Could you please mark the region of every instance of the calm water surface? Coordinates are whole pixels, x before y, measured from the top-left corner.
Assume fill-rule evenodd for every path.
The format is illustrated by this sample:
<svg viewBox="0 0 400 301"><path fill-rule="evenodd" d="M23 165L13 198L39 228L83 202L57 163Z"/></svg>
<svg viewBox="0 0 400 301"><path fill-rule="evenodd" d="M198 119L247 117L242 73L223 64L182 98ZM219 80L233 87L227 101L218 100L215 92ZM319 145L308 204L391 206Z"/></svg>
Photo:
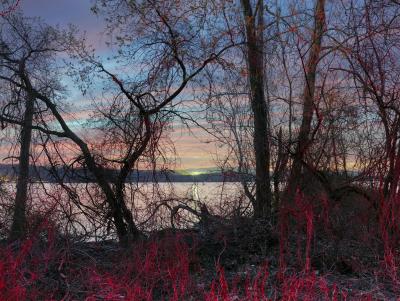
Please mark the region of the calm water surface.
<svg viewBox="0 0 400 301"><path fill-rule="evenodd" d="M193 199L188 204L193 208L198 210L199 202L205 203L217 213L231 209L240 198L242 191L240 183L203 182L199 183L184 182L160 183L156 185L152 183L126 184L126 200L133 212L136 220L139 225L143 224L143 228L156 228L171 225L167 209L159 210L158 215L151 224L146 223L155 205L166 201L174 206L184 199ZM30 187L30 198L32 207L41 212L48 212L51 217L61 223L65 231L79 233L92 232L94 236L102 236L113 237L106 229L105 217L99 214L103 199L95 184L67 184L73 193L69 193L57 184L51 183L33 183ZM8 182L6 186L11 198L15 193L15 183ZM182 211L182 220L193 221L194 216ZM79 202L87 207L80 206ZM98 208L93 211L89 208ZM82 213L83 208L87 215Z"/></svg>

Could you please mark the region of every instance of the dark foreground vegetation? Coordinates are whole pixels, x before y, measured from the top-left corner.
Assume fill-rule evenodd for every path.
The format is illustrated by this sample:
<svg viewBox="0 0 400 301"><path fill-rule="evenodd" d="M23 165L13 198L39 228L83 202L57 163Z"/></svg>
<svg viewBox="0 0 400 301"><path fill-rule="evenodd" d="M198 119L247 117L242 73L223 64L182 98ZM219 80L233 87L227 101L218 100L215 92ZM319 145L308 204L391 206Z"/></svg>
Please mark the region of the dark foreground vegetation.
<svg viewBox="0 0 400 301"><path fill-rule="evenodd" d="M4 0L0 12L0 150L4 163L16 167L15 182L2 183L0 194L0 300L354 300L400 300L400 2L396 0L284 0L93 0L91 12L103 20L105 45L92 47L82 28L49 26L43 19L26 16L18 1ZM194 192L187 196L164 192L172 170L178 168L175 144L178 131L197 134L209 146L225 188L230 177L235 176L236 192L205 201ZM152 179L143 185L140 180L140 170ZM44 168L53 180L50 185L42 177ZM164 186L157 182L161 173L165 178ZM193 154L192 163L203 159Z"/></svg>
<svg viewBox="0 0 400 301"><path fill-rule="evenodd" d="M227 219L209 214L205 215L195 227L190 229L165 229L151 232L128 247L122 247L116 240L88 241L84 242L60 234L56 221L46 217L39 218L27 239L22 242L1 245L0 280L0 300L216 300L397 300L400 295L399 250L397 241L399 237L398 222L387 216L387 208L382 207L379 214L372 214L366 199L350 193L345 199L346 208L337 208L335 203L323 202L323 206L317 207L303 196L297 195L296 209L281 214L276 225L267 220L244 217L232 217Z"/></svg>

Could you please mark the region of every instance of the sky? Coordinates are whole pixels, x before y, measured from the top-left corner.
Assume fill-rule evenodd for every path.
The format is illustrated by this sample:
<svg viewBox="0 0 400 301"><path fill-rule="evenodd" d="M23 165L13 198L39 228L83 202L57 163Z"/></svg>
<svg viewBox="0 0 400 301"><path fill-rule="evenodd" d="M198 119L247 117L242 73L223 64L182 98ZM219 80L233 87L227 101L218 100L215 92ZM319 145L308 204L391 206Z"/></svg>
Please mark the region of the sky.
<svg viewBox="0 0 400 301"><path fill-rule="evenodd" d="M91 13L90 8L93 0L20 0L19 5L25 15L30 16L38 16L44 19L45 22L52 25L59 25L63 27L73 23L79 30L86 33L89 43L96 48L106 52L106 45L105 47L106 38L103 33L104 27L104 23L101 18ZM187 130L177 126L177 129L170 135L175 146L178 160L175 169L184 169L197 170L205 168L207 169L215 167L214 157L215 159L216 146L211 143L206 143L209 138L206 134L199 129L194 130L195 135L191 135ZM85 101L79 91L71 91L68 101L72 103Z"/></svg>

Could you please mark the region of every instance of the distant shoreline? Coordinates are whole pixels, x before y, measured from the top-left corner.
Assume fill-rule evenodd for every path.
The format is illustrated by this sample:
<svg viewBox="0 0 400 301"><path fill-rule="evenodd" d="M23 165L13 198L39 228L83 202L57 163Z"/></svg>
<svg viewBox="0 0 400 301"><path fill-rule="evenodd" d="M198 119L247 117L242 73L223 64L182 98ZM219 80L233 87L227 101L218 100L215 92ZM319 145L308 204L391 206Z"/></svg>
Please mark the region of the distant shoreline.
<svg viewBox="0 0 400 301"><path fill-rule="evenodd" d="M234 172L227 173L223 173L219 171L202 171L193 175L193 171L187 171L133 170L126 180L126 183L148 183L152 182L163 183L179 182L183 183L208 182L237 182L243 180L243 176ZM50 168L45 166L31 166L30 168L31 182L39 182L58 183L57 178L63 179L63 183L92 183L96 182L93 176L86 170L82 168L75 169L72 174L70 171L63 167L58 167L50 172ZM18 175L18 167L7 164L0 164L0 177L5 181L15 181ZM118 174L118 170L104 170L106 176L110 183ZM253 176L249 175L247 181L253 180Z"/></svg>

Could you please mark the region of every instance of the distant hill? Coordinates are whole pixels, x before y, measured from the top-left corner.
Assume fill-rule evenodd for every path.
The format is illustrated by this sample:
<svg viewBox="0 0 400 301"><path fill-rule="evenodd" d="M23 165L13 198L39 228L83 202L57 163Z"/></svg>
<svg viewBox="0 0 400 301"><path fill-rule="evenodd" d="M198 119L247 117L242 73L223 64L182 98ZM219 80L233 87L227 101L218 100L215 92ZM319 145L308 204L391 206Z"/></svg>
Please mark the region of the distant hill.
<svg viewBox="0 0 400 301"><path fill-rule="evenodd" d="M127 182L210 182L235 182L239 180L238 174L234 173L224 174L215 169L200 169L198 170L159 171L139 170L134 170L129 176ZM65 168L59 167L54 171L50 173L50 168L45 166L31 166L31 171L30 172L32 181L57 182L56 177L62 178L65 183L80 182L93 182L94 179L90 172L82 168L76 169L73 174L69 173L65 173ZM7 180L12 181L17 178L18 171L18 167L7 164L0 164L0 177ZM106 170L110 181L117 175L115 170Z"/></svg>

